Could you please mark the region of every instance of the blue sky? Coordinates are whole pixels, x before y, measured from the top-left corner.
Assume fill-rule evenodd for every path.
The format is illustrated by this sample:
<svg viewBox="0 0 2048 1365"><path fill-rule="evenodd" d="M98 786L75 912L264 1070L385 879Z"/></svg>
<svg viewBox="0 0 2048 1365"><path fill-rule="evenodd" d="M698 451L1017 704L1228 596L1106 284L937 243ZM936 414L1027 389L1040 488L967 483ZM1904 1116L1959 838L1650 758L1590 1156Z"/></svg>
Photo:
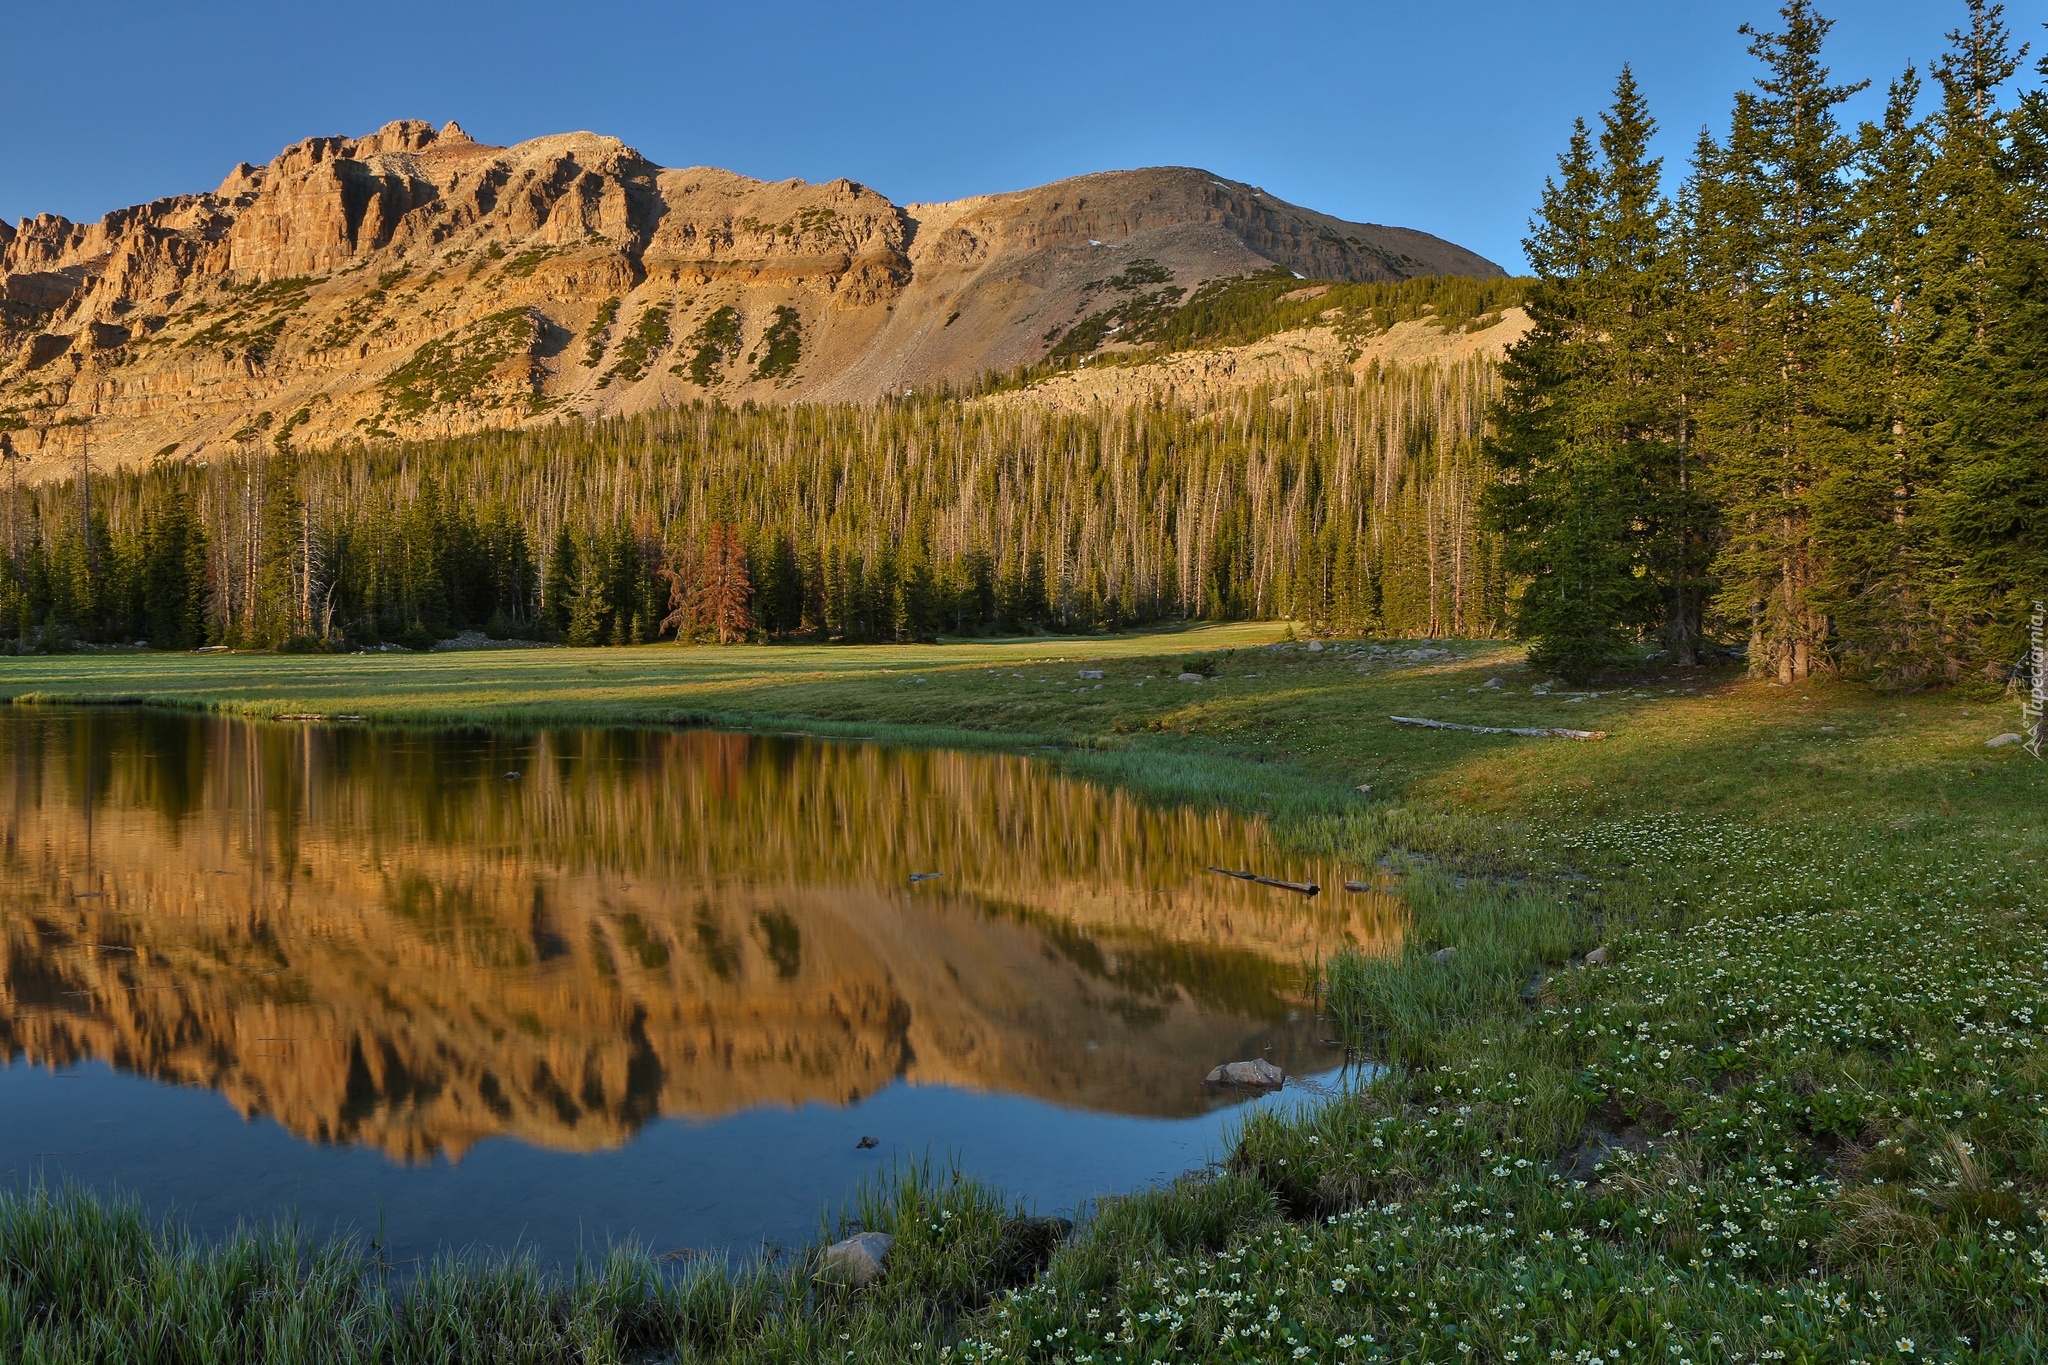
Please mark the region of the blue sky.
<svg viewBox="0 0 2048 1365"><path fill-rule="evenodd" d="M55 211L78 220L163 194L211 188L237 160L261 162L305 135L366 132L392 118L458 119L479 140L503 143L574 128L616 134L662 165L712 164L762 178L851 176L904 203L1019 188L1086 171L1158 164L1194 164L1326 213L1431 230L1516 268L1528 212L1575 115L1598 111L1622 62L1631 61L1666 131L1664 150L1675 166L1704 122L1719 126L1733 90L1753 75L1737 25L1774 19L1772 0L1363 0L1277 5L1046 0L1033 3L567 3L351 0L347 5L0 0L0 64L8 72L0 135L0 217ZM1964 14L1961 0L1826 0L1837 76L1874 79L1863 113L1908 60L1924 63ZM2048 1L2022 0L2008 14L2023 39L2039 36Z"/></svg>

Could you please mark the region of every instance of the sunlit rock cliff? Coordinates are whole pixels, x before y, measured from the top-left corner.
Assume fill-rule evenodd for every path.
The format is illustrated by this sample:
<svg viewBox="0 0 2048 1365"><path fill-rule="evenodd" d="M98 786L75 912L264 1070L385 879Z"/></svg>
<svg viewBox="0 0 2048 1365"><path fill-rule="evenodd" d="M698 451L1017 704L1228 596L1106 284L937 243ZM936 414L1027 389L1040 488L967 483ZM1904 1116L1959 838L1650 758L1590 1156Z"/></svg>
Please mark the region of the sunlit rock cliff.
<svg viewBox="0 0 2048 1365"><path fill-rule="evenodd" d="M573 132L500 148L477 143L460 129L405 120L363 138L311 137L259 167L239 165L215 189L121 209L89 225L46 215L0 225L0 429L33 477L58 472L86 443L113 464L205 456L240 443L440 435L589 414L630 412L705 396L736 400L863 399L944 381L956 383L1041 358L1064 327L1120 290L1191 291L1208 280L1282 268L1312 278L1383 281L1433 274L1500 275L1493 263L1423 232L1335 220L1197 169L1160 168L1089 175L1017 193L900 206L856 182L757 181L717 169L663 169L614 138Z"/></svg>

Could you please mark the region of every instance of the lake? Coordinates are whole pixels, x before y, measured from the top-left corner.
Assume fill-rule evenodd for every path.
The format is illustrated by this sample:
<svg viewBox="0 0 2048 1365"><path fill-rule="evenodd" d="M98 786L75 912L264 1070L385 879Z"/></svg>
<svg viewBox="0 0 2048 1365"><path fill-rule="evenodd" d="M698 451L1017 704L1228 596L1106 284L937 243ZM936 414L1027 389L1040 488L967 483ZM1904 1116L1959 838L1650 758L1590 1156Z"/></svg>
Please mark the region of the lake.
<svg viewBox="0 0 2048 1365"><path fill-rule="evenodd" d="M1308 1103L1346 1078L1306 989L1315 962L1343 949L1398 951L1403 914L1393 897L1338 888L1348 871L1279 850L1260 819L1154 805L1023 757L696 731L616 730L451 733L244 722L149 711L0 709L0 1186L70 1182L132 1194L207 1231L294 1215L308 1229L373 1234L398 1261L451 1249L525 1249L556 1264L628 1237L659 1253L801 1244L864 1182L917 1159L956 1164L1048 1213L1168 1178L1219 1156L1247 1104ZM1306 1081L1252 1101L1200 1083L1215 1063L1264 1056ZM1324 885L1313 898L1215 875L1212 865Z"/></svg>

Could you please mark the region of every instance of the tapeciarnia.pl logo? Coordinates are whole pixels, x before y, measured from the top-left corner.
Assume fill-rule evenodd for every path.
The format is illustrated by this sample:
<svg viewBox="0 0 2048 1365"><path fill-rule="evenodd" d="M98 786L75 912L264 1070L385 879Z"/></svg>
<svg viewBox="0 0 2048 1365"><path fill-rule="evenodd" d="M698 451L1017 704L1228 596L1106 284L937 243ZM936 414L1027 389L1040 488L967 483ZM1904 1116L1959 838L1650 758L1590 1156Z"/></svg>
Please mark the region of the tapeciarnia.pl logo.
<svg viewBox="0 0 2048 1365"><path fill-rule="evenodd" d="M2035 602L2031 619L2030 642L2030 685L2023 701L2023 732L2026 736L2026 747L2038 760L2043 757L2044 741L2048 741L2048 604Z"/></svg>

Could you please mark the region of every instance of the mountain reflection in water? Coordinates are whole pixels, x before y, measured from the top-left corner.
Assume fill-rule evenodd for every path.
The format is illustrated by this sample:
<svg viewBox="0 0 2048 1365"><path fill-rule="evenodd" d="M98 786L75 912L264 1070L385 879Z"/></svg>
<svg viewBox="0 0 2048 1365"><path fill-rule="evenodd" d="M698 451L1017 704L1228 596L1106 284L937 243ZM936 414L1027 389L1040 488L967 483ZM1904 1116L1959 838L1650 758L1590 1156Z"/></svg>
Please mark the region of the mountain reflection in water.
<svg viewBox="0 0 2048 1365"><path fill-rule="evenodd" d="M848 1105L899 1080L1024 1096L1107 1114L1182 1117L1226 1101L1197 1084L1211 1064L1262 1053L1294 1070L1333 1064L1301 999L1308 964L1343 947L1398 948L1400 909L1389 897L1332 892L1310 899L1211 875L1210 864L1335 885L1342 871L1278 852L1258 821L1151 806L1024 758L699 732L588 730L520 736L298 728L138 712L16 712L0 717L0 1055L58 1067L96 1060L154 1080L207 1088L313 1142L373 1146L404 1162L459 1155L492 1135L559 1150L610 1149L659 1116L711 1117L765 1106Z"/></svg>

